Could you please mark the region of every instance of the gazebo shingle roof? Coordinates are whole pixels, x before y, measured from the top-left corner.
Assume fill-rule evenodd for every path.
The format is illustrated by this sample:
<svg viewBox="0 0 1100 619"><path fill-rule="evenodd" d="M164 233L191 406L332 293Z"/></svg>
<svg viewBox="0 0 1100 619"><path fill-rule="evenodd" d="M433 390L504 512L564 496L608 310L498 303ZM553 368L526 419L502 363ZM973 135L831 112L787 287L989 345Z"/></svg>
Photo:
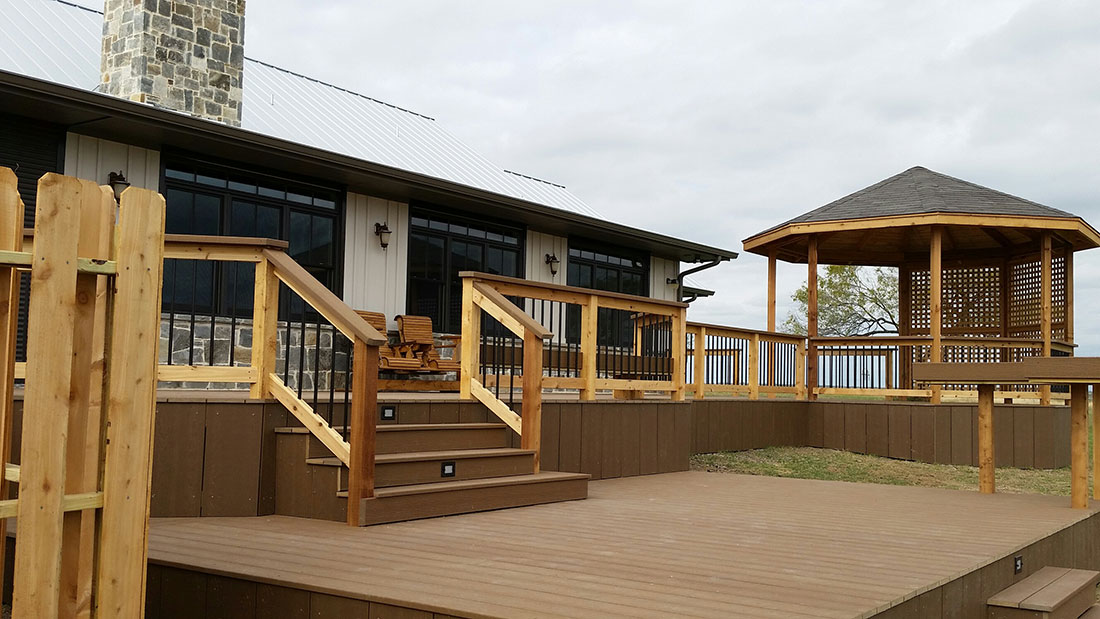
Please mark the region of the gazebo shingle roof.
<svg viewBox="0 0 1100 619"><path fill-rule="evenodd" d="M1020 216L1025 217L1074 217L1073 214L917 166L780 224L777 228L787 224L935 213Z"/></svg>

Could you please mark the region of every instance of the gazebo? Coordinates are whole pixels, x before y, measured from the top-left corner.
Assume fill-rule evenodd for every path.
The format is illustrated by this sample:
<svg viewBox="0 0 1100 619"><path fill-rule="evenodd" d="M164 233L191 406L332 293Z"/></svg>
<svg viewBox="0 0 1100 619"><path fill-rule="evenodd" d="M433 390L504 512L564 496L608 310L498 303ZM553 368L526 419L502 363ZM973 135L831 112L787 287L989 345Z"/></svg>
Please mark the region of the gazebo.
<svg viewBox="0 0 1100 619"><path fill-rule="evenodd" d="M744 250L768 257L768 331L775 331L776 261L808 264L808 391L812 399L819 381L819 349L834 347L896 347L898 368L889 370L885 385L903 395L913 387L911 363L925 361L1010 361L1033 355L1072 354L1074 336L1073 297L1073 252L1100 246L1100 234L1079 216L920 167L914 167L744 240ZM899 337L851 338L818 338L817 264L835 264L898 268ZM940 386L932 386L932 402L940 401ZM1049 404L1050 387L1042 387L1040 398Z"/></svg>

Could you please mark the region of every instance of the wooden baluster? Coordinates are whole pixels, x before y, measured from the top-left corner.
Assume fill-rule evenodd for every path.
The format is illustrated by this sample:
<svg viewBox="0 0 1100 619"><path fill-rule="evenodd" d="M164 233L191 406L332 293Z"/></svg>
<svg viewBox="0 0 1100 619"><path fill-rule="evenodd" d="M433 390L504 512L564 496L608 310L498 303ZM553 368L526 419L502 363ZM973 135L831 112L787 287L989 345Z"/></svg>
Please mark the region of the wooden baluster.
<svg viewBox="0 0 1100 619"><path fill-rule="evenodd" d="M523 382L521 449L534 450L534 472L538 473L540 468L542 399L543 361L543 340L529 330L525 330L524 339Z"/></svg>
<svg viewBox="0 0 1100 619"><path fill-rule="evenodd" d="M269 397L269 376L276 372L278 315L280 282L270 261L264 257L256 264L252 336L251 364L256 373L256 382L250 387L250 399L263 399Z"/></svg>
<svg viewBox="0 0 1100 619"><path fill-rule="evenodd" d="M596 396L595 382L597 371L597 339L599 299L598 295L589 295L587 304L582 306L581 315L581 340L580 345L581 365L580 372L583 379L583 387L580 393L580 400L595 400Z"/></svg>
<svg viewBox="0 0 1100 619"><path fill-rule="evenodd" d="M354 353L351 400L349 409L350 425L349 441L350 445L348 492L347 525L360 526L361 499L374 497L374 493L378 367L378 347L368 345L356 337L353 348Z"/></svg>

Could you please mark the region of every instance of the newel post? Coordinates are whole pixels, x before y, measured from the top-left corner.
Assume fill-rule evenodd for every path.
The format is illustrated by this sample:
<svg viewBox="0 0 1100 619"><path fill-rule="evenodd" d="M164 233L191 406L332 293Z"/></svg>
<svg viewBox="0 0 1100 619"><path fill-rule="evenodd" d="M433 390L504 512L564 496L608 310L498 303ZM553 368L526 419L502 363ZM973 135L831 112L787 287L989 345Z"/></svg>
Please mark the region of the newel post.
<svg viewBox="0 0 1100 619"><path fill-rule="evenodd" d="M471 382L478 371L480 342L481 338L480 333L481 322L480 317L480 309L473 301L473 279L465 276L462 281L461 337L460 368L459 376L460 386L460 399L465 400L471 400Z"/></svg>
<svg viewBox="0 0 1100 619"><path fill-rule="evenodd" d="M267 384L269 375L276 372L276 361L279 295L280 282L275 272L274 266L266 257L262 257L256 265L252 335L251 366L256 373L255 380L250 389L250 399L264 399L268 396Z"/></svg>
<svg viewBox="0 0 1100 619"><path fill-rule="evenodd" d="M350 453L349 466L347 523L352 526L360 526L361 499L374 497L376 425L378 365L378 347L368 345L357 338L354 343L354 353L350 404L348 413Z"/></svg>
<svg viewBox="0 0 1100 619"><path fill-rule="evenodd" d="M530 330L526 330L524 334L523 363L521 437L521 449L534 450L534 472L538 473L540 469L543 362L543 340Z"/></svg>
<svg viewBox="0 0 1100 619"><path fill-rule="evenodd" d="M595 382L596 378L596 364L598 315L599 299L598 295L590 295L587 304L583 305L581 311L581 340L580 344L581 364L581 376L583 380L583 386L580 393L580 400L596 400Z"/></svg>
<svg viewBox="0 0 1100 619"><path fill-rule="evenodd" d="M707 332L706 328L701 326L693 329L693 334L694 390L694 399L705 399L706 367L706 342Z"/></svg>

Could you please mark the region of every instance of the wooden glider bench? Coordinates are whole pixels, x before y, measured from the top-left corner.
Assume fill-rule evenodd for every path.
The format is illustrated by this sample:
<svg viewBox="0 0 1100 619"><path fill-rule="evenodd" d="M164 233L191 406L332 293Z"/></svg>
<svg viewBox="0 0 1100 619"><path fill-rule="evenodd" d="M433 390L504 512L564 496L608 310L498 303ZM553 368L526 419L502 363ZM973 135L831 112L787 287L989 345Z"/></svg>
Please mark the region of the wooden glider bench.
<svg viewBox="0 0 1100 619"><path fill-rule="evenodd" d="M460 336L440 336L452 342L441 346L437 346L432 332L432 322L430 318L417 316L398 316L399 342L385 344L379 347L379 371L408 375L417 374L435 374L459 371L460 364L456 361L440 358L438 348L454 348ZM401 379L386 379L378 381L379 391L458 391L458 380L422 380L409 377ZM387 323L385 315L380 312L357 310L357 314L382 334L387 333Z"/></svg>
<svg viewBox="0 0 1100 619"><path fill-rule="evenodd" d="M1100 581L1100 572L1047 566L989 598L987 602L987 619L1100 619L1100 605L1095 605L1097 585Z"/></svg>

